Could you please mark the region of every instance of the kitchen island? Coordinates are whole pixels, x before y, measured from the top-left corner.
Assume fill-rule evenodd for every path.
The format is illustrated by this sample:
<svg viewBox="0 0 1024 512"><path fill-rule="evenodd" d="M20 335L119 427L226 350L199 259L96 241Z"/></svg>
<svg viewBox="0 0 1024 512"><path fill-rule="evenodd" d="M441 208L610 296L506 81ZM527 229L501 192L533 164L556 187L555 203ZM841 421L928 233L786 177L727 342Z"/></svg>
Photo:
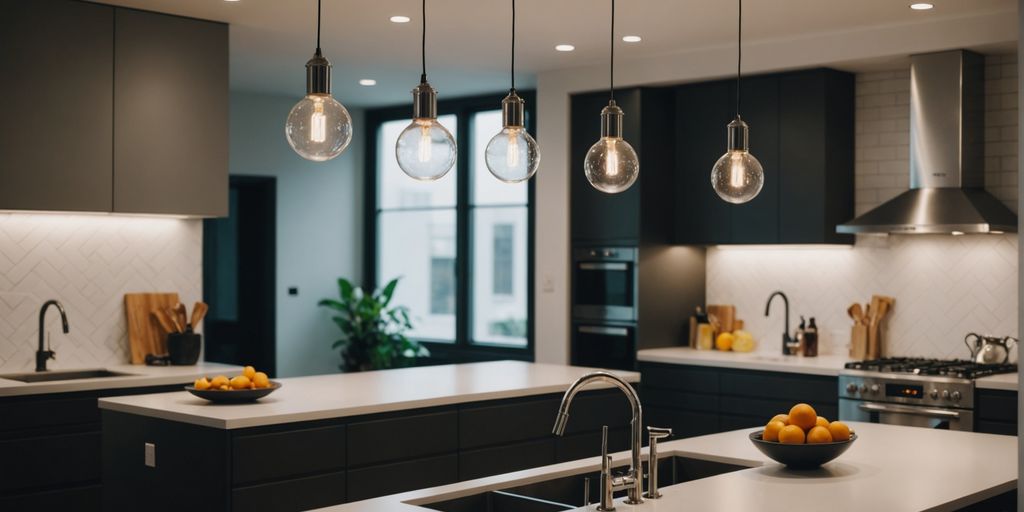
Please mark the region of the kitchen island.
<svg viewBox="0 0 1024 512"><path fill-rule="evenodd" d="M156 510L301 510L445 484L586 457L599 453L601 425L612 426L608 443L616 450L628 447L630 410L620 391L595 387L579 398L565 438L556 438L549 433L563 392L577 378L593 369L509 361L490 362L281 379L282 388L256 403L218 406L183 392L103 399L104 507L111 510L129 509L144 502ZM615 372L629 382L639 382L639 373ZM149 496L164 496L154 503Z"/></svg>
<svg viewBox="0 0 1024 512"><path fill-rule="evenodd" d="M661 443L658 450L661 461L678 456L720 465L725 472L661 488L662 498L631 507L617 500L616 511L723 511L797 512L808 511L853 512L874 511L953 511L980 504L978 510L1013 510L1012 493L1017 485L1016 437L865 423L850 423L860 439L840 458L816 470L792 471L763 456L747 438L752 428ZM426 512L430 510L458 510L447 505L488 491L527 487L553 479L599 470L600 458L592 458L322 509L326 512ZM628 464L629 451L612 455L616 466ZM575 508L571 506L544 510L593 510L594 506ZM575 495L582 500L582 486Z"/></svg>

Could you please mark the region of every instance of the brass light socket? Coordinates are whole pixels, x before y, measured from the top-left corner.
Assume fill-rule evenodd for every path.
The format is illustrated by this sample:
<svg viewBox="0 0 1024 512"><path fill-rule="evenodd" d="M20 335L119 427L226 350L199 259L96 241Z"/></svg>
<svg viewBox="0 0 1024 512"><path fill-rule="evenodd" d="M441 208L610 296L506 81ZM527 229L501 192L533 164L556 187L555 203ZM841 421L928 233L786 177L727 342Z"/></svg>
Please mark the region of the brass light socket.
<svg viewBox="0 0 1024 512"><path fill-rule="evenodd" d="M421 83L412 90L413 98L413 119L436 119L437 115L437 92L426 80L426 75L421 77Z"/></svg>
<svg viewBox="0 0 1024 512"><path fill-rule="evenodd" d="M614 100L610 100L608 105L601 110L601 137L623 138L623 118L624 114L621 108L619 108Z"/></svg>
<svg viewBox="0 0 1024 512"><path fill-rule="evenodd" d="M322 55L321 51L318 47L315 54L305 65L306 69L307 95L316 94L325 94L329 95L331 91L331 63Z"/></svg>
<svg viewBox="0 0 1024 512"><path fill-rule="evenodd" d="M738 116L727 125L728 142L727 143L727 151L749 151L749 129L747 124Z"/></svg>
<svg viewBox="0 0 1024 512"><path fill-rule="evenodd" d="M503 127L517 127L522 128L525 123L525 101L517 95L515 89L511 89L508 95L502 101L502 113Z"/></svg>

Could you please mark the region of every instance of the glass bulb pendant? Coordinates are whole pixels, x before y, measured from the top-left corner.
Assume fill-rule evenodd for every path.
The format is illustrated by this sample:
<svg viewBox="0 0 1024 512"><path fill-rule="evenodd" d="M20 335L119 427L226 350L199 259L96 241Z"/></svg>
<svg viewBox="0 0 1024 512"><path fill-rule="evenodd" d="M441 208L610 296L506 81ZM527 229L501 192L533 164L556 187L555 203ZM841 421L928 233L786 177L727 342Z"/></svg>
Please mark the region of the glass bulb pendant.
<svg viewBox="0 0 1024 512"><path fill-rule="evenodd" d="M537 171L540 160L540 151L537 143L524 127L525 102L517 94L513 88L502 102L503 129L490 140L486 147L485 160L488 169L498 180L508 183L518 183L530 179Z"/></svg>
<svg viewBox="0 0 1024 512"><path fill-rule="evenodd" d="M763 169L760 163L749 151L749 140L748 125L738 117L728 124L728 148L726 153L716 162L711 173L711 182L714 189L721 199L730 203L739 204L749 202L757 196L763 187L764 181Z"/></svg>
<svg viewBox="0 0 1024 512"><path fill-rule="evenodd" d="M436 91L426 82L425 75L418 86L412 91L414 99L412 123L399 135L396 145L396 156L399 166L409 177L422 181L433 181L445 176L454 165L457 153L456 143L450 132L437 121L437 108Z"/></svg>
<svg viewBox="0 0 1024 512"><path fill-rule="evenodd" d="M313 161L325 161L335 158L343 152L351 141L352 133L352 121L347 109L331 96L330 88L331 65L318 48L316 54L306 63L307 79L307 95L290 110L285 127L286 137L291 147L303 158Z"/></svg>
<svg viewBox="0 0 1024 512"><path fill-rule="evenodd" d="M600 191L611 194L623 192L632 186L639 174L639 160L632 146L622 138L623 112L612 99L601 113L601 138L589 149L584 162L585 175L592 186Z"/></svg>

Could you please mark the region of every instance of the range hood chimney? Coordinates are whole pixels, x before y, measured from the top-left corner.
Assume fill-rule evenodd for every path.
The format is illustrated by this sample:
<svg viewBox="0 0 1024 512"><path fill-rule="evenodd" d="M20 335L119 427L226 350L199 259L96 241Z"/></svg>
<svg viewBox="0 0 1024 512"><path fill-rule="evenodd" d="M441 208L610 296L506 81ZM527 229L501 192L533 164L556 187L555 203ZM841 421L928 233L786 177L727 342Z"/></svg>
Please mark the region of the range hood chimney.
<svg viewBox="0 0 1024 512"><path fill-rule="evenodd" d="M1001 202L984 190L984 65L982 56L968 51L957 50L911 56L910 122L910 190L850 221L837 227L837 233L948 234L1017 232L1017 216Z"/></svg>

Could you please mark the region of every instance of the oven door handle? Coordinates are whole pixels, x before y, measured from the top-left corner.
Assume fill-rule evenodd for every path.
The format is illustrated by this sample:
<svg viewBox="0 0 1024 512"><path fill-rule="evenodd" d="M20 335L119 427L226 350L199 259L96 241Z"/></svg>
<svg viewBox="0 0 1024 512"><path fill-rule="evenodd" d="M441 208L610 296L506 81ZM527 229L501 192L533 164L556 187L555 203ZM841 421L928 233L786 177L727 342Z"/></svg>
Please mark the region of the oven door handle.
<svg viewBox="0 0 1024 512"><path fill-rule="evenodd" d="M612 336L623 337L627 337L629 334L629 330L625 328L615 327L593 326L578 326L578 332L586 334L595 334Z"/></svg>
<svg viewBox="0 0 1024 512"><path fill-rule="evenodd" d="M944 409L890 404L882 404L867 402L858 404L859 409L868 412L893 413L923 416L938 418L955 419L959 419L962 415L958 412Z"/></svg>
<svg viewBox="0 0 1024 512"><path fill-rule="evenodd" d="M622 271L627 271L629 267L627 263L604 263L584 262L578 264L578 267L583 270L599 270Z"/></svg>

